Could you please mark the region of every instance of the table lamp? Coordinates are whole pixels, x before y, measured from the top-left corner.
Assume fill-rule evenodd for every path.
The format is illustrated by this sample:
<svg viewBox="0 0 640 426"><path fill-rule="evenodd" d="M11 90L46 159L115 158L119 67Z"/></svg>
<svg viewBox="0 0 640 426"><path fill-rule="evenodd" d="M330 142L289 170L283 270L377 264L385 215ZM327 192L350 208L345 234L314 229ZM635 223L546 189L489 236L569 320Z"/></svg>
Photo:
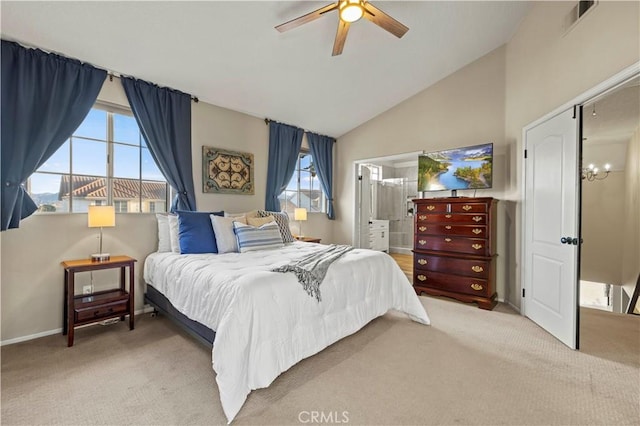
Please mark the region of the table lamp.
<svg viewBox="0 0 640 426"><path fill-rule="evenodd" d="M302 221L306 221L307 219L307 209L305 208L295 208L294 213L294 220L299 221L300 221L299 230L299 237L303 237L302 228Z"/></svg>
<svg viewBox="0 0 640 426"><path fill-rule="evenodd" d="M88 215L88 227L92 228L99 227L100 229L99 244L99 253L93 254L91 256L92 261L105 261L110 259L110 253L103 253L102 248L102 241L103 237L102 232L103 227L115 227L115 211L114 206L91 206L89 206Z"/></svg>

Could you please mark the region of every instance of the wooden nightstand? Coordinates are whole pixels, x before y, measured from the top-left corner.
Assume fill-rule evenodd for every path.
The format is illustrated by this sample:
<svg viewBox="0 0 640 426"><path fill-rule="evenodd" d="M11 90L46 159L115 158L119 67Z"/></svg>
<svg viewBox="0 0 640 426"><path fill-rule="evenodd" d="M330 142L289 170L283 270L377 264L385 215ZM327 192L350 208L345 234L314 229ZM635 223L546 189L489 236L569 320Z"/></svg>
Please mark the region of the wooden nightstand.
<svg viewBox="0 0 640 426"><path fill-rule="evenodd" d="M295 236L296 240L304 242L316 243L320 243L321 239L320 238L301 236Z"/></svg>
<svg viewBox="0 0 640 426"><path fill-rule="evenodd" d="M134 330L134 265L137 260L128 256L112 256L109 260L100 262L89 259L69 260L60 263L64 268L64 302L63 335L68 335L68 347L73 346L74 338L74 327L117 317L124 321L125 315L129 315L129 329ZM87 294L75 295L75 273L116 268L120 268L120 278L119 287ZM126 290L126 268L129 268L129 291Z"/></svg>

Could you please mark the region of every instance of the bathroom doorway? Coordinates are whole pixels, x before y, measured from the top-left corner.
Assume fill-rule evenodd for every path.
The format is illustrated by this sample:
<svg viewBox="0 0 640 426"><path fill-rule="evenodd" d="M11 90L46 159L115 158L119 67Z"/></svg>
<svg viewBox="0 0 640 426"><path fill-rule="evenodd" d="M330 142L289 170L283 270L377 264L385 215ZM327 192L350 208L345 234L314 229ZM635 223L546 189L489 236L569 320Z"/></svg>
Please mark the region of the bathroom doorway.
<svg viewBox="0 0 640 426"><path fill-rule="evenodd" d="M370 200L369 215L370 221L380 226L388 226L388 253L393 254L402 254L412 256L413 240L413 199L418 197L417 188L418 156L424 152L414 152L355 161L356 173L356 180L360 176L362 168L367 167L369 174L369 189L370 197L358 197L359 200ZM354 229L359 233L361 228L358 224L363 209L367 210L367 206L359 205L356 209L356 225ZM354 241L360 241L360 235L354 235ZM357 180L355 185L361 185L362 180ZM358 191L367 191L367 188L362 188Z"/></svg>

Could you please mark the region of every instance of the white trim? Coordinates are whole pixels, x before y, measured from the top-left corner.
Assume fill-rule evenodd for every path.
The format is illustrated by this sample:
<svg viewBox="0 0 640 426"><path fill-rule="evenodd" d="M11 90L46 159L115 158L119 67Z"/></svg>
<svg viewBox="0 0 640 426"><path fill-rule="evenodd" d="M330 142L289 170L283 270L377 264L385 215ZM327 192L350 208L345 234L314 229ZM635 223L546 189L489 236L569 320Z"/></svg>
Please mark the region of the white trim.
<svg viewBox="0 0 640 426"><path fill-rule="evenodd" d="M412 248L406 247L389 247L389 253L398 254L412 255L414 253L413 252Z"/></svg>
<svg viewBox="0 0 640 426"><path fill-rule="evenodd" d="M364 159L358 160L354 160L354 163L359 164L363 163L367 163L386 162L396 160L403 160L410 156L414 155L418 156L419 155L424 154L424 151L414 151L416 152L411 152L399 154L390 155L379 157Z"/></svg>
<svg viewBox="0 0 640 426"><path fill-rule="evenodd" d="M639 61L590 89L584 92L575 98L555 109L529 124L523 128L523 139L526 135L526 132L532 128L550 119L571 108L575 105L579 105L598 98L609 92L636 75L640 74L640 61Z"/></svg>
<svg viewBox="0 0 640 426"><path fill-rule="evenodd" d="M525 238L523 238L524 233L526 205L526 159L524 159L524 152L527 148L527 132L531 129L571 108L576 105L580 105L596 99L613 90L631 78L640 75L640 60L626 68L562 105L527 125L522 130L522 147L523 151L517 154L522 156L521 181L520 190L521 195L520 234L521 239L520 244L521 249L520 258L520 274L521 294L520 294L521 306L520 314L526 316L525 300L522 296L522 290L529 290L525 285L525 269L528 265L525 264Z"/></svg>
<svg viewBox="0 0 640 426"><path fill-rule="evenodd" d="M18 343L43 337L51 335L61 333L63 328L57 328L59 329L50 330L39 333L29 335L1 341L0 346L3 346Z"/></svg>
<svg viewBox="0 0 640 426"><path fill-rule="evenodd" d="M506 302L502 301L508 305L517 312L523 315L520 309L521 308L519 308L507 300Z"/></svg>
<svg viewBox="0 0 640 426"><path fill-rule="evenodd" d="M418 159L409 161L395 163L393 164L393 168L399 168L414 167L414 165L417 169L418 163Z"/></svg>
<svg viewBox="0 0 640 426"><path fill-rule="evenodd" d="M55 329L33 334L5 340L0 341L0 346L4 346L36 339L39 338L61 333L62 332L62 328ZM153 312L153 307L146 305L143 309L137 310L133 314L138 315L145 313ZM91 326L101 324L98 322L88 324L76 327L76 329Z"/></svg>

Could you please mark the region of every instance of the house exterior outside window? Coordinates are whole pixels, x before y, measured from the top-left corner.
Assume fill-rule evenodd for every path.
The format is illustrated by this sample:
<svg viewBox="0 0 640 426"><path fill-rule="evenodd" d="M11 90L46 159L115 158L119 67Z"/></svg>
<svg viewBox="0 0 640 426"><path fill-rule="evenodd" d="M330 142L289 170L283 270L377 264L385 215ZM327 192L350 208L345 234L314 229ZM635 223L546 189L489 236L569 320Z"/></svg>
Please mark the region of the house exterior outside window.
<svg viewBox="0 0 640 426"><path fill-rule="evenodd" d="M125 213L166 211L169 204L170 188L151 155L134 118L128 109L97 103L71 137L28 180L26 189L39 207L39 212L88 212L88 205L114 205L118 213Z"/></svg>
<svg viewBox="0 0 640 426"><path fill-rule="evenodd" d="M278 198L280 202L281 210L287 212L292 218L294 213L295 208L306 208L309 213L318 212L326 212L326 198L321 188L319 179L316 173L312 155L307 152L300 152L294 173L290 181L285 190Z"/></svg>

